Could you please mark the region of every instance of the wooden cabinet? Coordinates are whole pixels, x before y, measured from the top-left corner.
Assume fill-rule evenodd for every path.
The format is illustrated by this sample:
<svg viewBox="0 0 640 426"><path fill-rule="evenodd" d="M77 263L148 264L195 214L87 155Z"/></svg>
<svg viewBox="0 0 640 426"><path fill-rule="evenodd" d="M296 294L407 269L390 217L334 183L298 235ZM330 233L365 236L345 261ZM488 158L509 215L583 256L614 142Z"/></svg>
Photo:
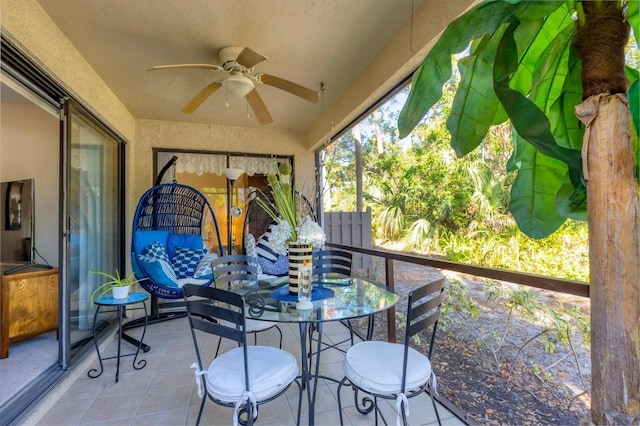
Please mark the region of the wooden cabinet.
<svg viewBox="0 0 640 426"><path fill-rule="evenodd" d="M54 268L46 270L35 270L6 275L2 272L0 295L0 358L7 358L9 353L9 344L46 332L57 330L58 326L58 270Z"/></svg>

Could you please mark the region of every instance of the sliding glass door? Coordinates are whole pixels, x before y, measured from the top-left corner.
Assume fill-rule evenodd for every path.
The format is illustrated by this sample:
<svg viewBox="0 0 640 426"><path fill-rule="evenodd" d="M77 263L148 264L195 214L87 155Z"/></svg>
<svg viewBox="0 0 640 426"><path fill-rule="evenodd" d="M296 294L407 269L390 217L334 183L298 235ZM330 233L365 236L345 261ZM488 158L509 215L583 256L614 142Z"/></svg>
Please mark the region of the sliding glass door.
<svg viewBox="0 0 640 426"><path fill-rule="evenodd" d="M66 165L63 179L66 195L64 204L65 232L65 256L63 304L67 305L63 311L68 313L66 334L69 344L64 357L68 361L92 338L95 307L91 299L92 291L103 282L103 277L94 272L106 272L112 274L117 270L123 271L123 252L122 163L124 144L72 101L68 101L65 107L65 129L63 153ZM100 325L106 325L111 318L101 316Z"/></svg>

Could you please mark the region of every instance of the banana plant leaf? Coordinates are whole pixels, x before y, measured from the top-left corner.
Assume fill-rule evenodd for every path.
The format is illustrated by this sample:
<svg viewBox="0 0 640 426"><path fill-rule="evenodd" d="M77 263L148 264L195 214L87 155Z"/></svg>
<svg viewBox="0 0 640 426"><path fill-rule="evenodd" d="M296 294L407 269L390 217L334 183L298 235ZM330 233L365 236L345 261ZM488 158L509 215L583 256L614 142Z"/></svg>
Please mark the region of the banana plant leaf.
<svg viewBox="0 0 640 426"><path fill-rule="evenodd" d="M435 103L441 98L443 84L450 79L452 71L451 56L466 49L472 41L493 33L503 24L511 21L514 17L533 21L543 18L561 6L563 2L511 2L500 0L494 0L481 3L455 20L448 26L413 76L410 94L399 116L398 123L400 138L406 137L422 119Z"/></svg>
<svg viewBox="0 0 640 426"><path fill-rule="evenodd" d="M543 238L549 235L559 228L566 219L566 217L558 213L556 207L556 194L560 188L567 170L567 165L556 159L546 156L538 151L526 140L516 134L514 138L514 152L509 161L510 171L517 169L518 173L511 187L511 197L509 209L521 230L527 235L533 238Z"/></svg>
<svg viewBox="0 0 640 426"><path fill-rule="evenodd" d="M469 54L458 62L461 78L446 125L452 136L451 145L459 157L471 152L481 143L491 125L501 123L508 116L514 129L514 152L508 163L509 169L519 171L513 186L510 209L522 231L533 237L540 238L554 231L568 217L583 220L586 216L586 193L582 177L581 147L584 131L575 114L575 106L582 102L581 61L578 53L572 45L577 28L575 17L576 1L488 0L477 5L449 25L413 76L411 92L399 116L398 127L401 138L409 134L442 95L442 87L451 77L451 56L468 49ZM636 134L640 136L640 86L637 70L629 68L627 72L630 81L629 96L631 115ZM639 2L628 2L627 16L636 38L640 33Z"/></svg>

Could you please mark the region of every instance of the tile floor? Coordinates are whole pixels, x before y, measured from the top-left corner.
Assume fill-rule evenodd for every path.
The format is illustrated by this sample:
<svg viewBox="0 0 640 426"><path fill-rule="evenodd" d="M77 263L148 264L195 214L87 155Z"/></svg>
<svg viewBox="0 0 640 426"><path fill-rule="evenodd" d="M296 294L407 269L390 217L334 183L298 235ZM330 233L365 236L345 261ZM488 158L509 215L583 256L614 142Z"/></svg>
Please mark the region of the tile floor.
<svg viewBox="0 0 640 426"><path fill-rule="evenodd" d="M26 420L25 424L36 425L190 425L195 424L200 403L191 365L195 360L194 348L186 317L149 326L144 341L151 346L151 351L140 356L148 362L142 370L134 370L132 366L133 357L124 357L121 362L119 383L115 383L115 360L105 360L103 375L93 379L87 377L87 370L98 367L97 358L94 354L78 365L65 380L54 389ZM258 425L294 425L298 398L298 389L294 384L284 396L260 407ZM317 425L340 425L336 395L337 384L322 379L318 385L315 421ZM437 424L430 399L425 395L411 399L409 422L413 425L426 425ZM343 424L354 425L366 425L375 424L373 415L360 415L354 407L351 388L342 388ZM206 401L201 425L231 425L233 410ZM342 352L331 349L321 354L321 374L330 377L341 378ZM297 324L280 324L283 334L283 348L299 357L300 347ZM338 323L326 323L323 340L339 341L348 335L347 329ZM277 345L277 330L268 330L258 335L258 344ZM465 425L457 418L440 405L439 412L444 425ZM396 420L395 403L384 401L382 409L388 422L393 425ZM116 338L110 338L102 345L104 357L116 353ZM203 352L214 354L217 338L203 337ZM308 424L306 397L302 405L301 425ZM123 341L123 353L128 353L132 346ZM221 346L225 351L232 347L227 341ZM133 336L141 329L129 330Z"/></svg>

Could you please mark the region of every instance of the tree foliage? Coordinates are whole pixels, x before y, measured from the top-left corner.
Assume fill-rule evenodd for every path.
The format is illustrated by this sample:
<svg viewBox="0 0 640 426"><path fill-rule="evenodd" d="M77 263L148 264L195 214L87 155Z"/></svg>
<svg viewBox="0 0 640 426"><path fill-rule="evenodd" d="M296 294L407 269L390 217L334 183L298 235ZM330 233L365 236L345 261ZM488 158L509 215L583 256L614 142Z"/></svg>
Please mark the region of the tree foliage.
<svg viewBox="0 0 640 426"><path fill-rule="evenodd" d="M451 23L444 32L413 77L411 91L398 119L400 137L408 136L442 96L443 87L452 76L452 55L466 51L458 66L462 78L447 123L453 148L460 157L476 149L485 137L491 125L510 119L515 132L509 169L518 173L511 190L510 209L522 231L536 239L552 234L567 218L585 219L586 195L582 178L581 150L583 133L575 114L575 106L582 101L581 59L573 44L581 14L580 3L574 0L550 1L488 0L478 5ZM637 136L640 129L638 70L627 65L627 75L630 81L629 98ZM627 18L636 36L639 30L638 1L628 3Z"/></svg>

